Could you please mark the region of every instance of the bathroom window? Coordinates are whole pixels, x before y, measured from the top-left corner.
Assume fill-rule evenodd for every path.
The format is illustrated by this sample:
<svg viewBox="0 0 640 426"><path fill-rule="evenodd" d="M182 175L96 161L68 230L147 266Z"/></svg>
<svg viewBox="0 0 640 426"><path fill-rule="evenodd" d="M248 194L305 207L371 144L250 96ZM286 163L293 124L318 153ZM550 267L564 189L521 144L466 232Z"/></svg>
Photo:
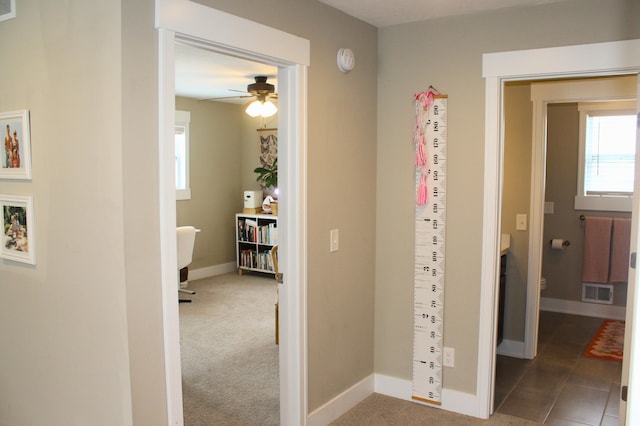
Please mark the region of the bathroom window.
<svg viewBox="0 0 640 426"><path fill-rule="evenodd" d="M635 102L592 102L578 104L580 115L580 151L578 181L578 191L575 201L575 210L631 211L634 182L636 136L636 123Z"/></svg>
<svg viewBox="0 0 640 426"><path fill-rule="evenodd" d="M191 197L189 182L189 134L190 112L184 111L176 111L175 118L175 162L176 184L176 200L189 200Z"/></svg>

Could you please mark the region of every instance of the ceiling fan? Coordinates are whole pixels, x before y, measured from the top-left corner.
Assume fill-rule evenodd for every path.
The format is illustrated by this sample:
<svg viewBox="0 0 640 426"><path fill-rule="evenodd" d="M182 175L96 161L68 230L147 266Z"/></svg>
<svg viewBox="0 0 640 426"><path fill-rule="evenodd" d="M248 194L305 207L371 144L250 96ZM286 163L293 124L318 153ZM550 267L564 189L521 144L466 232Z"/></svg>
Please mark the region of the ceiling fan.
<svg viewBox="0 0 640 426"><path fill-rule="evenodd" d="M261 76L254 76L255 82L248 85L246 91L242 91L233 89L226 89L229 91L244 93L244 95L238 95L232 96L201 99L202 100L217 100L239 98L247 98L256 97L256 100L264 101L268 98L277 99L278 96L275 92L275 86L267 82L268 76L259 75Z"/></svg>
<svg viewBox="0 0 640 426"><path fill-rule="evenodd" d="M253 117L269 117L273 115L277 112L277 108L269 99L277 99L277 95L275 92L275 86L267 82L268 76L254 76L255 83L249 84L246 92L240 92L247 94L227 97L209 98L204 100L216 100L236 98L248 98L255 97L255 100L245 104L244 109L247 114ZM230 91L238 91L233 89L227 89Z"/></svg>

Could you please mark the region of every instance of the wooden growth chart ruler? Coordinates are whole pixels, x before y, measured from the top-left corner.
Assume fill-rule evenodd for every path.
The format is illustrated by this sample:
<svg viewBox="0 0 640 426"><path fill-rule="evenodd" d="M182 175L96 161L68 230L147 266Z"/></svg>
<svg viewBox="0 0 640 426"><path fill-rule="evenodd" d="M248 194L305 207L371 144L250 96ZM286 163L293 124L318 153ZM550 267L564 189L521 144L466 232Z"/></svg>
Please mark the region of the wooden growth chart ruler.
<svg viewBox="0 0 640 426"><path fill-rule="evenodd" d="M416 195L415 228L414 299L414 338L413 361L413 382L412 399L439 405L442 401L442 370L445 258L446 203L447 125L447 96L435 93L431 88L426 92L415 93L416 117L414 132L414 141L416 150L415 173Z"/></svg>

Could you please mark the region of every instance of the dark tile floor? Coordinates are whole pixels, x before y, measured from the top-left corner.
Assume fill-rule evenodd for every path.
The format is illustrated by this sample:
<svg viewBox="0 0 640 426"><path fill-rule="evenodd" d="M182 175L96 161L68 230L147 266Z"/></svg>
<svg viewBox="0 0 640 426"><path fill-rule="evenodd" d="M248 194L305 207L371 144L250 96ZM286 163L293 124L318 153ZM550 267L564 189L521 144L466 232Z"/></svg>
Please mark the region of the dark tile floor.
<svg viewBox="0 0 640 426"><path fill-rule="evenodd" d="M568 426L581 425L606 426L618 424L619 397L622 366L619 362L598 359L584 356L583 352L604 319L541 311L540 315L538 349L538 357L533 360L525 360L498 355L495 389L495 404L497 412L551 425Z"/></svg>

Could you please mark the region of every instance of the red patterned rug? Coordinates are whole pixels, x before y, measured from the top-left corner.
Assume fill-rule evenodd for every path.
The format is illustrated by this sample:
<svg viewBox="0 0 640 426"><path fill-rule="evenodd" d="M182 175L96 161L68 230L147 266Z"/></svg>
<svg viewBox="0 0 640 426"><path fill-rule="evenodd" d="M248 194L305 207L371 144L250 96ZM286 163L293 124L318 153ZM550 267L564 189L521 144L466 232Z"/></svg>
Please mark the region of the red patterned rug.
<svg viewBox="0 0 640 426"><path fill-rule="evenodd" d="M623 348L625 325L624 321L609 320L605 320L590 343L584 354L586 356L622 362L623 354Z"/></svg>

